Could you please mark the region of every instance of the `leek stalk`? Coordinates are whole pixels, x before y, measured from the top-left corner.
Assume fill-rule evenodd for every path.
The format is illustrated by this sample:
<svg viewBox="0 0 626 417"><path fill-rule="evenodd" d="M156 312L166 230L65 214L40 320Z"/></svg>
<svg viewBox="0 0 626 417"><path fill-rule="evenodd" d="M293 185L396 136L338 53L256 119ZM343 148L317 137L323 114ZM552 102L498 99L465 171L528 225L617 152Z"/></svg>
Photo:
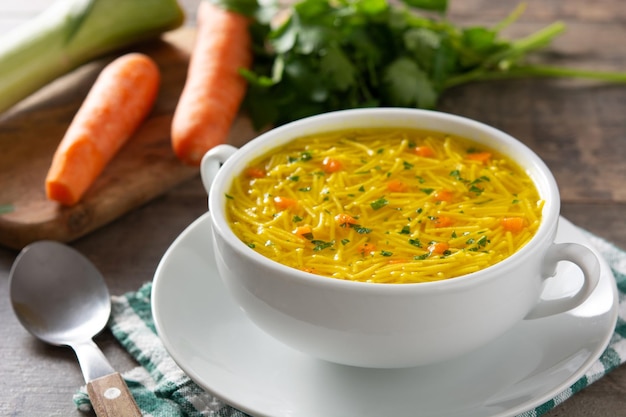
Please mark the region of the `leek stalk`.
<svg viewBox="0 0 626 417"><path fill-rule="evenodd" d="M91 60L133 43L155 37L164 32L181 26L184 20L184 13L176 0L59 0L40 15L0 37L0 112L4 111L56 78Z"/></svg>

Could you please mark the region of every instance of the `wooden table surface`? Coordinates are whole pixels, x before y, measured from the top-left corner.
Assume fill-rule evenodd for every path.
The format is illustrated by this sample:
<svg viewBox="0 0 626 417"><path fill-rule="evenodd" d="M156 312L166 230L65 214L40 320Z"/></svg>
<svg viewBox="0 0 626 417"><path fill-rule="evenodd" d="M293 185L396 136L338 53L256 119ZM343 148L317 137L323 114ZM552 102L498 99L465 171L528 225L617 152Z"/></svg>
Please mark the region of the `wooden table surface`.
<svg viewBox="0 0 626 417"><path fill-rule="evenodd" d="M605 85L583 81L535 79L480 83L457 88L446 95L440 105L441 110L471 117L495 126L517 137L537 152L555 173L562 195L562 214L576 224L626 249L626 86ZM182 230L205 211L206 198L199 179L195 178L72 244L94 262L104 275L112 293L119 294L136 289L143 283L151 280L156 267L164 252ZM79 416L70 399L83 381L74 353L68 348L50 347L36 340L21 327L11 309L8 293L8 274L17 251L0 247L0 416ZM626 8L621 0L602 0L591 2L584 0L529 0L526 14L506 33L520 36L556 20L563 20L569 27L541 57L544 62L586 68L626 71ZM547 416L626 416L626 366L622 366L551 411ZM451 0L451 18L461 25L494 23L506 15L519 1ZM12 1L0 0L0 34L31 17L51 2L47 0ZM107 331L95 339L117 370L126 371L136 364ZM192 25L196 0L184 0L183 4L188 11L188 24Z"/></svg>

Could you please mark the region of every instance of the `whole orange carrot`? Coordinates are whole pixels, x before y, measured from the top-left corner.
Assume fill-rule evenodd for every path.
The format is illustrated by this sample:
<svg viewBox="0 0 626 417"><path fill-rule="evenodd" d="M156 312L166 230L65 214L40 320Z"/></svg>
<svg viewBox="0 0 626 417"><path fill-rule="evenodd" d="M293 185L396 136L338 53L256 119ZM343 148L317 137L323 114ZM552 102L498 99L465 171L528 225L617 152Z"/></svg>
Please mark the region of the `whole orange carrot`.
<svg viewBox="0 0 626 417"><path fill-rule="evenodd" d="M239 73L239 68L249 68L252 61L251 40L248 30L248 19L242 15L222 9L204 0L199 4L197 22L197 36L192 52L185 84L175 111L171 132L172 147L180 160L191 165L198 165L205 152L214 146L226 141L230 128L237 114L245 93L247 84L245 80Z"/></svg>
<svg viewBox="0 0 626 417"><path fill-rule="evenodd" d="M118 58L106 66L101 72L69 126L54 155L45 183L47 197L64 205L73 205L77 203L116 153L128 140L152 108L157 95L160 81L160 74L157 65L147 56L137 53L131 53Z"/></svg>

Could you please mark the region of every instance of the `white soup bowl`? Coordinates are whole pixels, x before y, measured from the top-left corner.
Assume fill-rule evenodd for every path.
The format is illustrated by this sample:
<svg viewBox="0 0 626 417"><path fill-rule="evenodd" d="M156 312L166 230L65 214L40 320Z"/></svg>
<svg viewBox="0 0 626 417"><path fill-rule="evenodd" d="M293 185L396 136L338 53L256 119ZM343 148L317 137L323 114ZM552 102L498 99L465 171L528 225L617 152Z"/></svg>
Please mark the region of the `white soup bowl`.
<svg viewBox="0 0 626 417"><path fill-rule="evenodd" d="M218 271L227 289L236 302L259 328L288 346L320 359L347 365L384 368L412 367L450 359L481 347L504 333L522 320L543 317L567 311L581 304L595 288L600 274L599 261L590 249L576 243L555 243L560 207L559 193L554 177L541 159L524 144L499 130L469 119L439 112L412 109L379 108L340 111L307 118L270 130L238 149L228 145L219 145L205 154L201 166L202 179L207 190L215 253ZM378 284L341 280L312 274L280 264L256 252L239 239L230 228L225 211L226 197L232 182L251 162L296 138L317 133L354 128L373 128L378 127L400 127L442 132L471 139L508 156L528 173L545 203L540 226L531 241L511 256L488 268L466 275L441 281L409 284ZM546 281L555 274L556 266L559 261L573 262L583 271L584 281L576 294L543 300L541 296Z"/></svg>

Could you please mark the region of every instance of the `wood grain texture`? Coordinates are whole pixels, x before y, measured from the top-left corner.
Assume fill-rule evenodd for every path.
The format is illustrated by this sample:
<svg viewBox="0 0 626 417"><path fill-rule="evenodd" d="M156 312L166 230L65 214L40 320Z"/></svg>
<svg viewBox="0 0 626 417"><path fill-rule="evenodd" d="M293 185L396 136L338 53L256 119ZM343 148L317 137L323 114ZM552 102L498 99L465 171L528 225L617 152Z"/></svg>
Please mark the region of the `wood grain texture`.
<svg viewBox="0 0 626 417"><path fill-rule="evenodd" d="M95 412L98 417L141 417L141 412L121 375L117 372L91 381L87 384L87 391Z"/></svg>
<svg viewBox="0 0 626 417"><path fill-rule="evenodd" d="M170 127L173 113L185 80L189 55L196 32L189 27L165 34L162 39L142 44L91 63L59 79L33 95L0 117L0 204L11 204L14 211L0 216L0 244L13 248L20 248L35 240L50 239L68 242L84 235L142 205L175 186L197 175L198 168L184 165L174 156L170 142ZM113 159L77 206L66 207L45 198L44 182L54 151L101 69L117 56L130 51L144 52L158 63L162 76L160 91L152 112L129 141ZM230 143L250 139L255 133L245 119L240 118L233 127Z"/></svg>
<svg viewBox="0 0 626 417"><path fill-rule="evenodd" d="M577 81L545 80L518 80L474 84L451 90L440 104L442 110L473 117L493 125L519 138L543 157L557 177L563 199L562 214L576 224L626 249L626 87L601 85ZM103 273L112 294L120 294L137 289L143 283L151 280L159 261L171 243L186 226L206 211L206 196L199 178L193 177L71 244L90 258ZM0 248L0 376L0 415L16 417L51 416L83 417L94 415L77 411L70 398L84 382L74 354L70 349L48 346L36 340L21 327L12 312L8 298L8 273L18 251ZM621 0L528 0L526 14L508 32L524 34L560 18L569 28L541 57L545 62L572 65L584 68L626 69L626 8ZM543 416L545 417L626 417L626 366L621 366ZM450 0L454 22L462 24L492 23L502 18L520 2L516 0ZM116 370L126 371L137 365L107 330L95 339ZM182 0L192 21L196 0ZM30 7L34 2L1 1L10 3L12 7ZM58 97L58 105L62 107L63 99Z"/></svg>

